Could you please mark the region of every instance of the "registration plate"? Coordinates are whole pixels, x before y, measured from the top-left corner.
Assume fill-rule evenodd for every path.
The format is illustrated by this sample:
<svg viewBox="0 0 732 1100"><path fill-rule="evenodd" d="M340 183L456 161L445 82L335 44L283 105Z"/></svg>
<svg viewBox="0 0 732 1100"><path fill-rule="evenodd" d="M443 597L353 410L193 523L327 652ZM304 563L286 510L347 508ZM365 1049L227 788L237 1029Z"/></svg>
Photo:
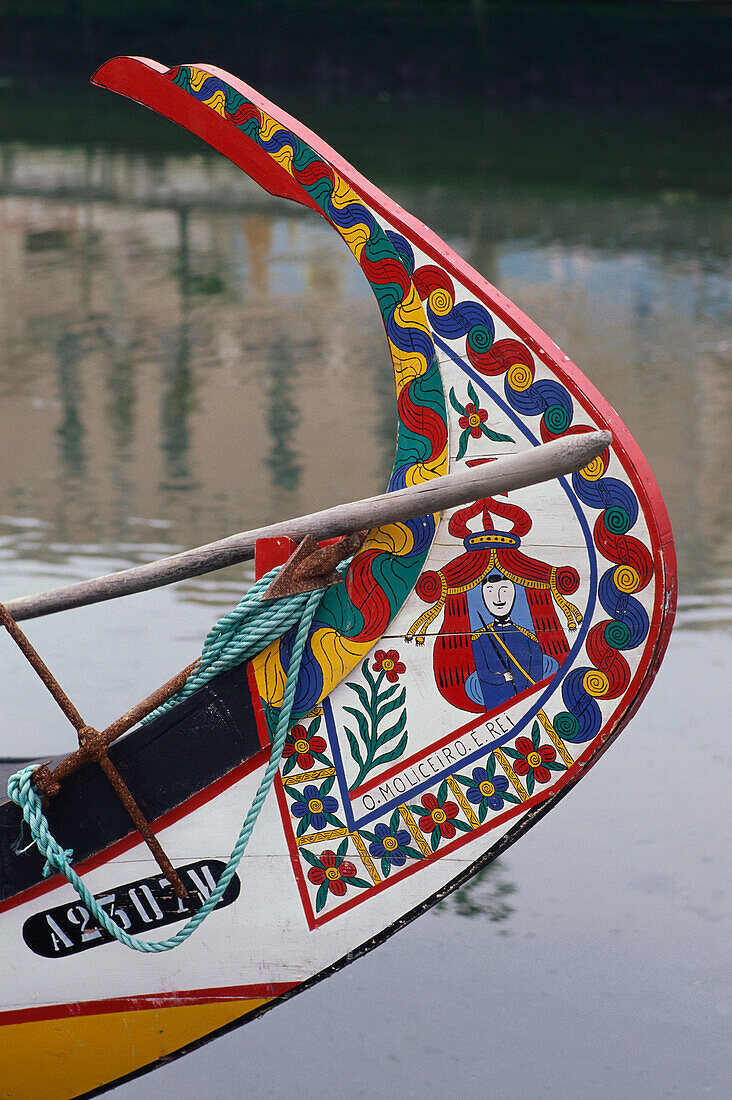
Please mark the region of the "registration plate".
<svg viewBox="0 0 732 1100"><path fill-rule="evenodd" d="M120 886L95 896L97 903L119 927L131 936L191 918L210 896L226 866L218 860L202 860L176 869L188 892L188 898L179 899L165 876L158 875ZM28 947L37 954L49 958L63 958L111 941L113 936L99 925L82 902L75 902L34 914L23 925L23 938ZM240 891L240 880L234 875L216 909L227 907L235 901Z"/></svg>

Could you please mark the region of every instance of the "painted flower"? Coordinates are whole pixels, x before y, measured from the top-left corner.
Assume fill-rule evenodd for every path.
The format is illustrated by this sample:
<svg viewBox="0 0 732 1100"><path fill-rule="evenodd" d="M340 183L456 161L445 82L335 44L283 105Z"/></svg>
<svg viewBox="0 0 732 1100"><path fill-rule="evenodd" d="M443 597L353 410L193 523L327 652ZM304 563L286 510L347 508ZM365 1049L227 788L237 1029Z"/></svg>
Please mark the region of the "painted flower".
<svg viewBox="0 0 732 1100"><path fill-rule="evenodd" d="M487 426L488 414L486 410L480 407L478 394L472 384L468 382L467 393L469 400L465 405L461 404L456 395L454 388L450 390L449 399L452 406L459 415L458 422L461 431L456 459L460 460L466 455L469 439L479 439L482 435L493 441L513 442L512 437L496 432Z"/></svg>
<svg viewBox="0 0 732 1100"><path fill-rule="evenodd" d="M472 771L473 786L468 787L466 794L469 801L473 804L479 806L485 803L486 807L496 811L500 810L504 806L505 794L508 790L508 780L503 776L496 776L481 766Z"/></svg>
<svg viewBox="0 0 732 1100"><path fill-rule="evenodd" d="M547 783L551 777L551 772L545 765L556 760L556 751L552 746L546 745L535 747L530 739L520 736L516 741L516 749L519 754L515 759L514 768L518 775L525 776L532 770L535 780L539 783Z"/></svg>
<svg viewBox="0 0 732 1100"><path fill-rule="evenodd" d="M556 761L556 750L552 745L540 745L541 732L538 721L533 725L531 738L521 736L517 738L513 749L504 748L504 752L512 758L514 762L513 766L517 775L526 777L528 793L532 794L536 783L543 784L551 780L551 772L565 770L565 765Z"/></svg>
<svg viewBox="0 0 732 1100"><path fill-rule="evenodd" d="M394 650L385 651L381 650L377 650L374 655L374 663L373 668L375 672L385 674L387 680L391 683L396 683L400 674L406 672L406 667L404 663L400 661L398 652Z"/></svg>
<svg viewBox="0 0 732 1100"><path fill-rule="evenodd" d="M461 429L469 429L471 437L476 439L480 437L482 433L481 426L488 420L488 414L486 409L478 408L472 402L465 405L465 415L459 417L459 425Z"/></svg>
<svg viewBox="0 0 732 1100"><path fill-rule="evenodd" d="M283 751L283 758L288 759L296 757L297 766L304 771L313 768L316 755L320 760L327 747L326 741L314 732L317 727L314 722L310 732L301 723L293 727L285 740Z"/></svg>
<svg viewBox="0 0 732 1100"><path fill-rule="evenodd" d="M316 864L308 870L308 878L314 884L326 888L324 893L330 892L339 897L345 895L350 880L355 879L357 871L355 865L330 850L324 850L316 860Z"/></svg>
<svg viewBox="0 0 732 1100"><path fill-rule="evenodd" d="M303 790L300 798L292 803L291 809L294 816L301 819L297 832L299 837L310 827L318 831L325 828L326 824L340 826L341 822L331 816L338 808L338 801L327 793L333 780L322 784L320 788L313 785L307 785Z"/></svg>
<svg viewBox="0 0 732 1100"><path fill-rule="evenodd" d="M374 828L375 840L370 844L369 849L371 855L397 867L403 866L406 861L411 838L408 831L400 829L393 829L383 823L377 823Z"/></svg>
<svg viewBox="0 0 732 1100"><path fill-rule="evenodd" d="M345 837L336 851L324 850L318 857L303 847L299 850L303 858L310 866L307 877L318 888L315 900L315 912L321 912L330 893L339 898L344 896L348 888L367 889L372 885L370 882L357 877L356 866L344 858L348 850L349 838Z"/></svg>
<svg viewBox="0 0 732 1100"><path fill-rule="evenodd" d="M427 793L422 797L421 804L422 816L419 817L419 828L426 834L431 833L433 842L441 837L450 839L456 835L456 825L453 823L460 809L456 803L444 799L440 800L431 793ZM421 807L417 807L418 812Z"/></svg>

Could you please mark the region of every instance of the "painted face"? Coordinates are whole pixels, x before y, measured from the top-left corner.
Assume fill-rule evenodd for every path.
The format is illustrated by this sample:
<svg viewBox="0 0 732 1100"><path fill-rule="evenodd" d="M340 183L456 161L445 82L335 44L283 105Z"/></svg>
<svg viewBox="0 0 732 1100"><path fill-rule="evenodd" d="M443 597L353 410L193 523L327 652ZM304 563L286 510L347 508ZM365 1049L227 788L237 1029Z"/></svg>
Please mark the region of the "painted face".
<svg viewBox="0 0 732 1100"><path fill-rule="evenodd" d="M482 588L483 599L488 610L497 618L503 618L509 615L515 600L515 584L502 576L495 580L496 574L492 574L484 582Z"/></svg>

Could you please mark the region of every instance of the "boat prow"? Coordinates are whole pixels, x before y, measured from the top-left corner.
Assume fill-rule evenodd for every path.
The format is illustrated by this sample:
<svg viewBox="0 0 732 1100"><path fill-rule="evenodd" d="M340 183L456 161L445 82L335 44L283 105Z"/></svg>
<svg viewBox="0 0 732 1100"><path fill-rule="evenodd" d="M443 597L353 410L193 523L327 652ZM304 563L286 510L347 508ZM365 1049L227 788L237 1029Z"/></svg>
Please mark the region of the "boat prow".
<svg viewBox="0 0 732 1100"><path fill-rule="evenodd" d="M10 1068L6 1096L72 1097L105 1089L258 1014L380 943L513 843L581 778L618 734L649 688L667 645L675 608L675 562L670 524L658 489L638 445L605 399L540 329L427 228L374 187L312 132L233 76L207 64L166 67L142 58L117 58L101 68L93 80L170 118L220 151L271 193L299 203L326 220L348 247L374 292L394 367L398 415L397 447L389 490L404 489L588 432L609 431L613 441L573 474L372 527L340 583L323 594L305 643L279 771L238 870L221 901L194 935L171 951L132 952L101 929L62 874L43 879L44 857L20 842L20 810L10 802L0 807L0 950L6 961L0 1017L0 1063ZM48 807L48 824L96 900L128 934L155 941L174 932L210 897L266 768L293 658L293 629L114 744L109 759L142 804L188 895L177 897L97 767L89 763L65 780Z"/></svg>

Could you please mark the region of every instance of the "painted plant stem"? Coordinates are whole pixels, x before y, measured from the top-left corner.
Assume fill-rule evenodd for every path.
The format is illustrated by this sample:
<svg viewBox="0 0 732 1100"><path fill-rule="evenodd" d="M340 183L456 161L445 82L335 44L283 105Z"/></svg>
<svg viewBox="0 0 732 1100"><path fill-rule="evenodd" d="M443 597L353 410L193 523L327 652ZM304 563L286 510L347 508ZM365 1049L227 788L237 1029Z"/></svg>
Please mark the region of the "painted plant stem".
<svg viewBox="0 0 732 1100"><path fill-rule="evenodd" d="M368 687L350 681L346 685L356 693L361 704L361 708L349 707L343 708L357 720L357 734L347 727L346 731L352 756L360 768L352 787L358 787L375 767L396 759L404 753L408 741L406 699L406 686L399 689L398 678L406 669L395 650L385 651L377 650L374 656L373 671L377 673L376 679L369 669L368 659L362 663L361 670ZM380 731L382 724L387 717L394 714L401 707L401 712L393 723ZM387 680L388 686L382 690L383 681Z"/></svg>

